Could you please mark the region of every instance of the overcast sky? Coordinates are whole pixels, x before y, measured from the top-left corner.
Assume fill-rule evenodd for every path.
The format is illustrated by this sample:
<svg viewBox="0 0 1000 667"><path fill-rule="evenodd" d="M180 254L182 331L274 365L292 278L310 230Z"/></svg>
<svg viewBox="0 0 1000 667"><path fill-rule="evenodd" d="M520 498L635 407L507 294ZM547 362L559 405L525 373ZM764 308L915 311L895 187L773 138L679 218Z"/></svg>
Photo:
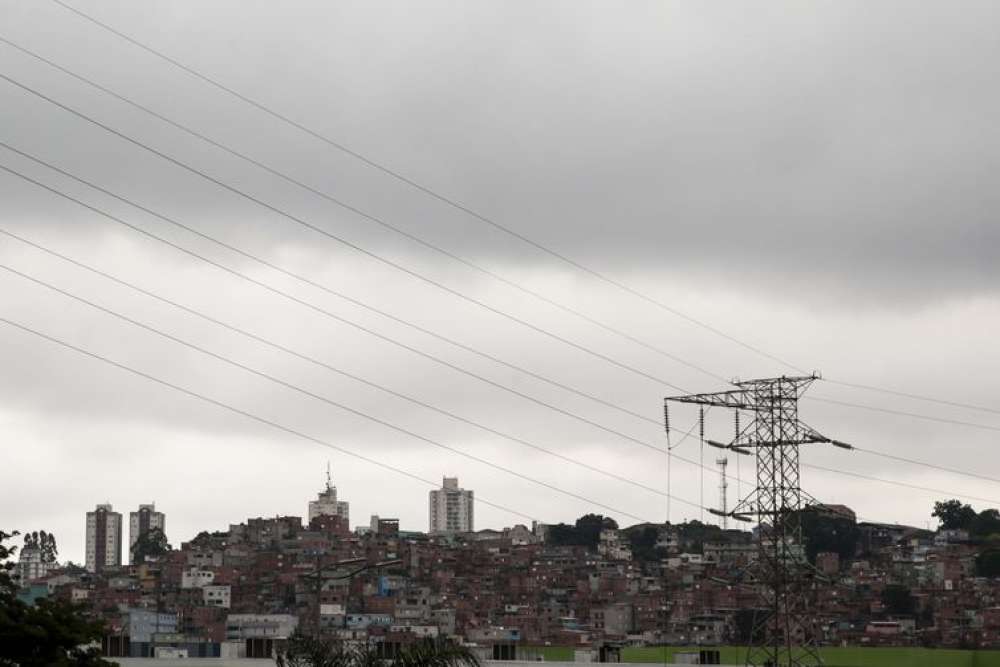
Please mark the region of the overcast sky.
<svg viewBox="0 0 1000 667"><path fill-rule="evenodd" d="M310 128L510 228L800 369L824 376L1000 409L999 132L1000 9L993 2L773 2L769 3L399 2L72 2L73 6ZM300 300L282 297L5 172L0 172L0 225L2 229L321 362L620 477L665 491L665 455L499 388L506 387L654 446L663 447L662 397L727 388L718 378L775 376L792 369L616 289L263 113L50 2L1 1L0 36L366 213L706 371L676 362L433 251L164 123L2 42L1 73L313 226L536 327L532 329L444 291L194 175L6 81L0 81L0 141L313 282L308 286L0 147L0 164ZM400 518L404 529L426 529L428 485L201 401L0 323L0 529L53 530L64 558L83 560L85 512L106 501L123 513L155 500L174 544L252 517L306 513L306 504L323 487L326 461L357 525L373 514ZM0 236L0 263L313 393L310 397L143 330L1 269L0 316L321 440L432 481L453 475L491 505L477 507L477 527L563 521L597 510L625 523L666 518L665 498L428 410L185 313L6 236ZM998 414L933 404L818 381L808 395L989 426L961 426L807 400L802 417L821 432L862 447L999 478ZM865 518L926 525L934 500L963 493L975 507L1000 506L1000 484L821 446L803 449L805 463L942 490L932 493L805 467L802 484L817 499L849 505ZM675 460L672 492L689 501L718 505L718 475ZM600 399L603 404L563 390L350 303L334 292ZM576 495L562 494L339 409L317 395ZM330 313L496 383L492 385L339 321ZM730 499L748 488L751 463L730 464ZM709 412L708 437L730 437L731 416ZM698 518L701 511L674 500L671 520ZM618 366L539 332L540 328L613 360ZM677 407L673 423L689 428L697 413ZM698 442L688 439L676 454L697 461Z"/></svg>

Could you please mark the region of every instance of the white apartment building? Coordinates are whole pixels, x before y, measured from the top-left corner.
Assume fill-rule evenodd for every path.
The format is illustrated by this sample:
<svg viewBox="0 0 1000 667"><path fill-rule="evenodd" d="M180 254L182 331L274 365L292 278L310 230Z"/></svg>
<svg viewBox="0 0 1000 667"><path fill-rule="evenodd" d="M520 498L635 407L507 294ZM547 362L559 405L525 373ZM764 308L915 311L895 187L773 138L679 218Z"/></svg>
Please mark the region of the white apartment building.
<svg viewBox="0 0 1000 667"><path fill-rule="evenodd" d="M94 511L88 512L86 516L86 558L85 565L87 570L96 573L108 568L120 567L122 563L121 557L122 549L122 514L113 511L112 504L98 504Z"/></svg>
<svg viewBox="0 0 1000 667"><path fill-rule="evenodd" d="M344 519L345 525L349 526L349 503L345 501L339 501L337 498L337 489L331 482L329 467L327 468L327 480L325 490L319 493L317 500L308 502L308 521L311 522L317 517L322 516L339 516Z"/></svg>
<svg viewBox="0 0 1000 667"><path fill-rule="evenodd" d="M129 563L135 564L134 548L141 534L155 528L159 529L165 533L165 515L161 512L157 512L154 504L140 504L138 511L130 512L129 549Z"/></svg>
<svg viewBox="0 0 1000 667"><path fill-rule="evenodd" d="M43 578L47 575L50 565L43 560L42 552L39 548L30 546L25 546L20 549L20 555L15 571L20 583L24 585L34 580Z"/></svg>
<svg viewBox="0 0 1000 667"><path fill-rule="evenodd" d="M474 532L474 498L472 490L466 490L459 487L457 477L444 477L441 489L429 491L429 532L433 534L441 534L465 532Z"/></svg>

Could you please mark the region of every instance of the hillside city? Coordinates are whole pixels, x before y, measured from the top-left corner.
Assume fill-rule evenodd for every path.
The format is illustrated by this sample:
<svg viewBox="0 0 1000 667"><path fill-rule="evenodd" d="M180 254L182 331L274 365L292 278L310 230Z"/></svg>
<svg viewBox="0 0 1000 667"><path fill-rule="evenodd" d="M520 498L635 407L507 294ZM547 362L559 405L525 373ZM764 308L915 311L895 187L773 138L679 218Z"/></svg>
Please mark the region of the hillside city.
<svg viewBox="0 0 1000 667"><path fill-rule="evenodd" d="M25 603L51 597L79 603L107 625L101 651L108 657L145 657L175 649L189 656L268 657L297 631L345 640L366 640L388 654L426 637L450 637L473 647L486 659L534 659L552 647L597 658L601 651L627 646L740 644L749 641L758 591L746 574L767 534L767 525L746 531L702 523L618 525L613 519L589 513L571 524L474 529L474 495L451 477L429 495L428 532L402 531L397 519L372 516L369 524L350 530L350 509L328 477L327 485L308 506L306 516L253 517L222 531L202 533L173 549L166 540L166 517L150 503L130 512L123 561L123 516L106 503L87 513L86 566L56 563L55 538L43 532L26 534L15 571ZM1000 513L992 509L979 512L955 499L934 504L938 530L861 521L846 506L810 506L800 517L804 539L798 552L814 566L812 611L822 645L1000 647L1000 553L993 545L1000 528Z"/></svg>

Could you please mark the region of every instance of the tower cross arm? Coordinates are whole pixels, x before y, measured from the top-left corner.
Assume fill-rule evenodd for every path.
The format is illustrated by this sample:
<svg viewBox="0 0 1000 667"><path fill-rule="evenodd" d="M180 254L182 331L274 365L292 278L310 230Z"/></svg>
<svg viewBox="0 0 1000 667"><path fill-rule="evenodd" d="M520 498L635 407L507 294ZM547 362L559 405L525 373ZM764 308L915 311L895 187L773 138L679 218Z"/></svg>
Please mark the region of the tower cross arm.
<svg viewBox="0 0 1000 667"><path fill-rule="evenodd" d="M748 390L738 389L729 391L721 392L685 395L684 396L666 397L664 401L731 408L745 410L755 410L760 409Z"/></svg>

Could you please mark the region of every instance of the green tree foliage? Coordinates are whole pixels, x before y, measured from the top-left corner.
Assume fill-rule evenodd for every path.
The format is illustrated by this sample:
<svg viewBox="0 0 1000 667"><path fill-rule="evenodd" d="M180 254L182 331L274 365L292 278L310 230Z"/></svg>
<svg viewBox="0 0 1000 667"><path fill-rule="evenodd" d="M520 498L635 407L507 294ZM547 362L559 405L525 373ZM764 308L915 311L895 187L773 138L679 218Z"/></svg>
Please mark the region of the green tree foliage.
<svg viewBox="0 0 1000 667"><path fill-rule="evenodd" d="M916 600L912 595L909 588L901 585L891 584L882 589L881 600L890 614L895 615L911 615L915 613L916 607Z"/></svg>
<svg viewBox="0 0 1000 667"><path fill-rule="evenodd" d="M30 533L26 533L24 537L24 547L38 550L41 554L42 561L50 564L56 562L58 551L54 535L43 531L34 531Z"/></svg>
<svg viewBox="0 0 1000 667"><path fill-rule="evenodd" d="M969 505L964 504L955 498L950 500L935 502L934 509L932 516L938 518L941 528L950 530L959 529L971 530L977 517L975 510Z"/></svg>
<svg viewBox="0 0 1000 667"><path fill-rule="evenodd" d="M7 560L15 555L16 547L8 547L2 543L19 534L16 530L10 534L0 531L0 593L13 586L9 573L15 566Z"/></svg>
<svg viewBox="0 0 1000 667"><path fill-rule="evenodd" d="M833 516L812 510L806 510L801 513L800 519L807 557L811 563L815 563L816 555L821 552L836 552L843 563L854 557L858 542L860 538L860 532L856 522L847 517Z"/></svg>
<svg viewBox="0 0 1000 667"><path fill-rule="evenodd" d="M975 561L976 570L977 576L992 578L1000 577L1000 550L994 549L988 549L978 554Z"/></svg>
<svg viewBox="0 0 1000 667"><path fill-rule="evenodd" d="M387 659L379 654L374 646L347 646L341 642L319 639L297 634L291 638L285 650L276 656L277 667L480 667L480 661L467 647L443 640L431 640L419 642L402 648L397 655Z"/></svg>
<svg viewBox="0 0 1000 667"><path fill-rule="evenodd" d="M677 526L680 546L681 551L700 554L704 554L704 544L711 542L724 542L729 541L719 526L712 524L705 524L698 520L693 520Z"/></svg>
<svg viewBox="0 0 1000 667"><path fill-rule="evenodd" d="M647 561L659 560L666 556L666 550L655 546L659 539L660 527L653 525L644 525L646 526L635 527L626 531L634 560Z"/></svg>
<svg viewBox="0 0 1000 667"><path fill-rule="evenodd" d="M971 525L971 533L978 537L985 537L1000 534L1000 512L995 509L986 509L977 514Z"/></svg>
<svg viewBox="0 0 1000 667"><path fill-rule="evenodd" d="M153 528L141 533L137 539L133 549L134 556L137 563L142 563L148 557L158 557L170 552L172 548L163 532L160 528Z"/></svg>
<svg viewBox="0 0 1000 667"><path fill-rule="evenodd" d="M613 519L595 514L587 514L576 520L575 525L571 526L562 523L550 526L548 530L547 542L555 546L584 546L595 550L600 540L600 533L602 529L617 529L618 525Z"/></svg>
<svg viewBox="0 0 1000 667"><path fill-rule="evenodd" d="M207 531L201 531L189 543L195 546L202 547L209 546L211 543L212 535Z"/></svg>
<svg viewBox="0 0 1000 667"><path fill-rule="evenodd" d="M1000 511L990 508L977 513L973 507L955 499L936 502L931 516L938 518L941 529L960 529L969 531L970 535L979 538L988 538L992 536L1000 536Z"/></svg>
<svg viewBox="0 0 1000 667"><path fill-rule="evenodd" d="M113 663L100 659L98 649L86 646L100 640L103 633L102 625L85 617L80 608L65 601L40 600L32 607L17 599L17 589L10 575L13 564L5 561L15 554L16 548L4 546L3 542L16 535L0 531L0 616L0 667L113 667Z"/></svg>
<svg viewBox="0 0 1000 667"><path fill-rule="evenodd" d="M596 548L600 540L600 534L603 529L617 529L618 525L613 519L595 514L588 514L581 517L575 522L575 526L582 543L590 547Z"/></svg>

